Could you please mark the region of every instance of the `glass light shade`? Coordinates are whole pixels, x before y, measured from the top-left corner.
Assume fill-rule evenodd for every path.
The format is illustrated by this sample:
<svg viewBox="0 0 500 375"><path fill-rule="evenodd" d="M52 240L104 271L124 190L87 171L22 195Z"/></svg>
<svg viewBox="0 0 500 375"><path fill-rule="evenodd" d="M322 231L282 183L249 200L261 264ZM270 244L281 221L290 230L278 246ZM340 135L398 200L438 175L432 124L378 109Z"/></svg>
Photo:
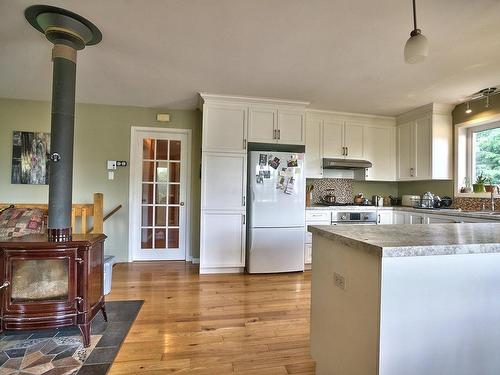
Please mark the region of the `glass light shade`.
<svg viewBox="0 0 500 375"><path fill-rule="evenodd" d="M418 33L418 34L411 36L407 41L404 50L405 63L412 64L423 62L426 58L428 54L429 48L427 39L423 34Z"/></svg>

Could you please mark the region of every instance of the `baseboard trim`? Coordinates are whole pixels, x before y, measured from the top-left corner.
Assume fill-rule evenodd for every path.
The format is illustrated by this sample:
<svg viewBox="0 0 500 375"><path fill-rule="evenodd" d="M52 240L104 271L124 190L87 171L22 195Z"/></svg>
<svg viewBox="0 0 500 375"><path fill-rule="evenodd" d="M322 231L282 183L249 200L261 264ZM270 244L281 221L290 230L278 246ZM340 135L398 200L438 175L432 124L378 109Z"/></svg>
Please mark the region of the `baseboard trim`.
<svg viewBox="0 0 500 375"><path fill-rule="evenodd" d="M244 267L216 267L210 268L204 267L200 267L200 274L231 274L244 273Z"/></svg>

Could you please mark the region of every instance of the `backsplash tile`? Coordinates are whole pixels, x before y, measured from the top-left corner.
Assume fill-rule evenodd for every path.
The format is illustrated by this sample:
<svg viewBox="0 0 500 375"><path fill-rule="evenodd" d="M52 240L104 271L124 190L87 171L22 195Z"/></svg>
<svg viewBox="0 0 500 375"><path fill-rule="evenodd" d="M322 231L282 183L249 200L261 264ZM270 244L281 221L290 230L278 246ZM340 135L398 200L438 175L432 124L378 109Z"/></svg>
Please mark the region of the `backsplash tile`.
<svg viewBox="0 0 500 375"><path fill-rule="evenodd" d="M325 195L327 189L334 189L333 193L336 197L336 201L340 203L352 203L353 199L353 179L322 178L324 179L317 179L310 184L314 186L314 188L312 191L313 195L312 204L316 204L321 202L321 197Z"/></svg>
<svg viewBox="0 0 500 375"><path fill-rule="evenodd" d="M459 209L466 211L478 211L482 210L483 204L486 210L490 210L491 206L491 200L488 198L482 198L460 197L455 197L453 201L452 208ZM496 205L496 211L500 211L500 199L496 197L495 201Z"/></svg>

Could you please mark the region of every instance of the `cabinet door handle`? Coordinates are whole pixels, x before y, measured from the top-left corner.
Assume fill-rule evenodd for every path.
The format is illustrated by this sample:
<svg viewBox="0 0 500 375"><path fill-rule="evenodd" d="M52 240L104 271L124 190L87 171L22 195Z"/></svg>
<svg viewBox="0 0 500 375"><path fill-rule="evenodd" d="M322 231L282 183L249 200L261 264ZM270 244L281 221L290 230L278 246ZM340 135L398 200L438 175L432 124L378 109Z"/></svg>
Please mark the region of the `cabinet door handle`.
<svg viewBox="0 0 500 375"><path fill-rule="evenodd" d="M348 156L348 147L346 147L346 156Z"/></svg>
<svg viewBox="0 0 500 375"><path fill-rule="evenodd" d="M280 129L278 129L278 141L280 138Z"/></svg>
<svg viewBox="0 0 500 375"><path fill-rule="evenodd" d="M345 156L345 147L342 147L342 156Z"/></svg>
<svg viewBox="0 0 500 375"><path fill-rule="evenodd" d="M382 215L378 214L378 224L382 223L381 222L381 216Z"/></svg>
<svg viewBox="0 0 500 375"><path fill-rule="evenodd" d="M410 176L413 177L414 177L414 168L410 168Z"/></svg>
<svg viewBox="0 0 500 375"><path fill-rule="evenodd" d="M246 198L244 195L242 198L242 206L246 206Z"/></svg>
<svg viewBox="0 0 500 375"><path fill-rule="evenodd" d="M243 141L243 147L246 151L247 147L247 141L245 138Z"/></svg>
<svg viewBox="0 0 500 375"><path fill-rule="evenodd" d="M242 216L242 225L245 225L246 221L246 216L244 213Z"/></svg>
<svg viewBox="0 0 500 375"><path fill-rule="evenodd" d="M7 288L10 284L10 282L9 281L5 281L1 286L0 284L0 289L2 289Z"/></svg>

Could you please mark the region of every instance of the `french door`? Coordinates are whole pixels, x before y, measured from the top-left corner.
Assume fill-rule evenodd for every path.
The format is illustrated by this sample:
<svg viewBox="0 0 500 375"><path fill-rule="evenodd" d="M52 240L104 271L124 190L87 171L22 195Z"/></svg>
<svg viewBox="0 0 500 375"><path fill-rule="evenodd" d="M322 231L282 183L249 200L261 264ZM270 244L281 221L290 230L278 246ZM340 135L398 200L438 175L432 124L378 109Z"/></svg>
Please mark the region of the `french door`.
<svg viewBox="0 0 500 375"><path fill-rule="evenodd" d="M186 260L186 240L187 206L188 150L190 146L187 132L179 131L172 129L150 129L132 128L131 146L130 217L130 250L133 260Z"/></svg>

